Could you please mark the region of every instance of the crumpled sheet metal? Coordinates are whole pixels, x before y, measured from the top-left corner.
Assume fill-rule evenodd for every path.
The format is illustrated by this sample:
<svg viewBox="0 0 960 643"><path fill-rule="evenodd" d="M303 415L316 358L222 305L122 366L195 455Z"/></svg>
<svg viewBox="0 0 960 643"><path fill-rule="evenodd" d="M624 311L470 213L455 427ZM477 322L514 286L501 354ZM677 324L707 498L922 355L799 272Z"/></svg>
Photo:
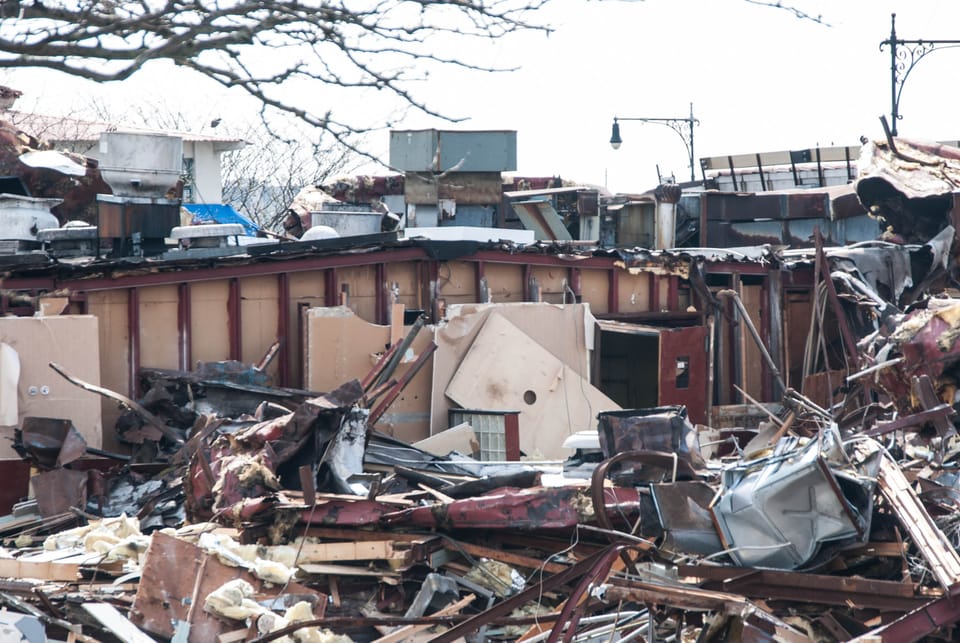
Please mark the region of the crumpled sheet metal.
<svg viewBox="0 0 960 643"><path fill-rule="evenodd" d="M384 516L382 522L386 526L406 526L448 529L496 529L513 528L522 530L571 528L593 520L593 507L588 488L566 486L562 487L544 487L529 489L503 488L481 496L398 511ZM617 516L635 516L639 510L639 492L632 488L610 488L605 491L608 512Z"/></svg>
<svg viewBox="0 0 960 643"><path fill-rule="evenodd" d="M912 199L951 194L960 187L960 148L934 143L897 137L895 141L897 154L885 142L868 142L862 147L858 165L859 176L856 187L862 202L869 206L872 201L870 197L876 188L872 183L882 181L907 197Z"/></svg>
<svg viewBox="0 0 960 643"><path fill-rule="evenodd" d="M889 337L886 344L877 351L877 362L884 362L902 356L902 361L882 369L877 373L875 380L894 400L901 413L917 409L911 398L911 381L914 376L928 375L936 382L960 361L960 299L930 300L926 308L915 310L903 317Z"/></svg>
<svg viewBox="0 0 960 643"><path fill-rule="evenodd" d="M704 469L705 463L700 451L696 431L687 418L686 406L665 406L651 408L602 412L598 414L598 430L600 445L606 459L625 452L643 452L652 451L674 454L688 466L677 468L684 471ZM635 466L633 470L638 473L641 468Z"/></svg>
<svg viewBox="0 0 960 643"><path fill-rule="evenodd" d="M788 437L779 441L772 455L759 460L739 463L724 471L722 494L712 510L718 529L731 557L738 565L786 569L796 569L814 560L825 544L841 541L862 541L867 537L872 514L874 477L867 475L870 465L853 472L843 465L843 454L838 435L833 429L822 432L822 443L815 439L802 443L798 438Z"/></svg>
<svg viewBox="0 0 960 643"><path fill-rule="evenodd" d="M319 461L326 447L341 429L343 418L363 394L358 381L354 380L327 394L306 401L290 414L251 426L234 435L222 435L207 449L201 446L192 457L184 479L187 513L191 520L206 520L216 515L228 516L238 520L245 520L267 509L277 500L276 493L283 487L296 489L299 485L299 474L295 465L292 472L284 470L284 464L301 457L306 450L312 449L314 454L305 461Z"/></svg>

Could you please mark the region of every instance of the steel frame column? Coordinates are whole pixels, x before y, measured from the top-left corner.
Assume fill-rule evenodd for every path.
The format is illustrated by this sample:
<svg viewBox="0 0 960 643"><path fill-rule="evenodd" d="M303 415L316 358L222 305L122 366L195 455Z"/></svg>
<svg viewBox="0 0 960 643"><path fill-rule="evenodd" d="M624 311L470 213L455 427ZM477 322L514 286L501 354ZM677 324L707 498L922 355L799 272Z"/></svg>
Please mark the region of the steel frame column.
<svg viewBox="0 0 960 643"><path fill-rule="evenodd" d="M282 387L289 387L290 373L290 344L289 340L290 318L290 292L289 277L287 273L278 273L277 283L278 295L278 307L277 338L280 343L277 357L278 363L278 384Z"/></svg>
<svg viewBox="0 0 960 643"><path fill-rule="evenodd" d="M339 291L337 283L337 268L327 268L324 272L324 304L327 308L339 305Z"/></svg>
<svg viewBox="0 0 960 643"><path fill-rule="evenodd" d="M192 367L192 337L191 333L192 319L191 285L187 282L178 284L178 363L181 371L190 371Z"/></svg>
<svg viewBox="0 0 960 643"><path fill-rule="evenodd" d="M620 274L618 268L613 267L609 269L608 276L608 309L607 313L612 315L619 313L619 278Z"/></svg>
<svg viewBox="0 0 960 643"><path fill-rule="evenodd" d="M375 314L378 325L390 325L388 299L388 290L386 265L378 262L375 266L375 281L376 285L375 296Z"/></svg>
<svg viewBox="0 0 960 643"><path fill-rule="evenodd" d="M238 361L242 361L242 333L241 302L240 281L236 278L229 279L229 290L227 306L228 316L229 350L229 359Z"/></svg>
<svg viewBox="0 0 960 643"><path fill-rule="evenodd" d="M140 328L139 289L135 287L128 289L127 315L129 363L128 382L128 393L133 398L139 397L138 375L140 367Z"/></svg>

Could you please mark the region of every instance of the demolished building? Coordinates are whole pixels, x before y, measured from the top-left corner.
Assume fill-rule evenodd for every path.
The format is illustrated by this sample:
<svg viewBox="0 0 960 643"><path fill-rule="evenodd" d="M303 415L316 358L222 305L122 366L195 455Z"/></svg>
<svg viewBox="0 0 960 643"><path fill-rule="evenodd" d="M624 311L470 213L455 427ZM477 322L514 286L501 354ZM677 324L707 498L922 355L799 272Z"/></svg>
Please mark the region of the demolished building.
<svg viewBox="0 0 960 643"><path fill-rule="evenodd" d="M509 195L548 231L559 193L579 217L622 216L612 235L657 234L664 203L698 215L672 219L688 236L689 247L606 246L580 240L440 239L390 232L250 246L214 254L202 246L164 254L118 253L65 257L39 251L0 257L4 275L0 325L0 417L10 440L0 512L3 625L28 640L112 635L123 640L307 640L610 640L950 640L960 619L956 492L957 308L953 287L957 150L898 139L864 146L857 182L841 187L755 194L660 192L593 204L580 191L556 186ZM573 219L558 214L567 234Z"/></svg>

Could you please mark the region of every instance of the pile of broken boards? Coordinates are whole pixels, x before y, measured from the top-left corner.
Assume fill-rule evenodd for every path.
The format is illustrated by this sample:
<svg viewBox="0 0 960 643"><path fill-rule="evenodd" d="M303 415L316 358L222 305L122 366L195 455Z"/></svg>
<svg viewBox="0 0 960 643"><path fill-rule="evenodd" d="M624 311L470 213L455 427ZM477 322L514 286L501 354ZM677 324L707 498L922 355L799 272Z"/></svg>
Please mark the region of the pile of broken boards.
<svg viewBox="0 0 960 643"><path fill-rule="evenodd" d="M293 410L269 400L233 417L186 413L185 399L198 408L197 374L146 373L149 422L162 422L183 440L158 435L163 463L147 473L130 464L86 477L84 505L20 528L2 527L6 536L0 560L0 624L10 640L237 641L679 640L700 641L916 640L925 636L955 641L960 604L953 596L960 580L956 491L947 480L949 453L937 460L938 481L927 459L903 468L903 450L853 429L840 428L827 411L790 390L779 413L746 440L742 431L708 445L688 421L683 406L601 413L597 429L605 456L589 481L560 480L529 465L495 470L464 455L438 456L371 431L364 386L355 380L328 394L299 399L296 392L275 389L274 398L296 399ZM16 446L43 476L67 470L82 447L68 425L25 424ZM259 385L233 386L237 400Z"/></svg>

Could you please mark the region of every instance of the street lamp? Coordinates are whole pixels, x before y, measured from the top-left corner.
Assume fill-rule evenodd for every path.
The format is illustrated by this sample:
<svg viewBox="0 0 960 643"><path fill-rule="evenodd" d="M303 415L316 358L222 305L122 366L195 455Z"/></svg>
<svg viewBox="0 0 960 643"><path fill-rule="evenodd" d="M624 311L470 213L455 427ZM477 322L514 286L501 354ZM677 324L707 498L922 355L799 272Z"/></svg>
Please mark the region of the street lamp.
<svg viewBox="0 0 960 643"><path fill-rule="evenodd" d="M890 47L891 57L891 117L892 135L897 136L897 122L901 117L899 113L899 101L906 80L913 68L921 59L941 44L943 49L960 46L960 40L905 40L897 38L895 30L895 13L891 13L891 33L889 39L882 41L879 45L881 52L886 44Z"/></svg>
<svg viewBox="0 0 960 643"><path fill-rule="evenodd" d="M619 149L623 141L620 134L619 121L635 121L657 123L666 125L678 133L683 141L688 153L691 183L695 181L694 126L699 124L693 113L693 106L691 101L689 118L657 118L645 117L641 118L635 117L614 117L610 142L613 149Z"/></svg>

